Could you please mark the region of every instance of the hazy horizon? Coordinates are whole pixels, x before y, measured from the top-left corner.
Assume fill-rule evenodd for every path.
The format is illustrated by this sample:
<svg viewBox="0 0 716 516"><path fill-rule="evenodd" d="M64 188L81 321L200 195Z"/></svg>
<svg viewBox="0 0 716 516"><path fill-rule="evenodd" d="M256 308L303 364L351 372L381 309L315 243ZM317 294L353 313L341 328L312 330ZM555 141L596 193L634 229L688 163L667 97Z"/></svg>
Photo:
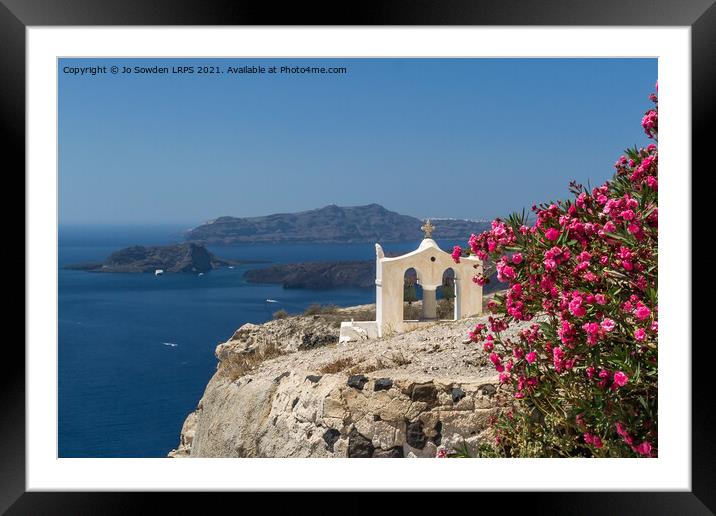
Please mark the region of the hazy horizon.
<svg viewBox="0 0 716 516"><path fill-rule="evenodd" d="M657 78L657 59L85 59L60 59L59 88L59 220L61 225L160 225L193 227L221 216L250 217L318 209L328 205L359 206L376 203L392 211L420 218L492 219L535 204L567 197L569 180L598 185L612 175L612 165L625 147L648 142L637 121L649 105L648 97ZM264 65L287 63L348 67L344 75L108 75L84 76L62 73L64 66L113 65Z"/></svg>

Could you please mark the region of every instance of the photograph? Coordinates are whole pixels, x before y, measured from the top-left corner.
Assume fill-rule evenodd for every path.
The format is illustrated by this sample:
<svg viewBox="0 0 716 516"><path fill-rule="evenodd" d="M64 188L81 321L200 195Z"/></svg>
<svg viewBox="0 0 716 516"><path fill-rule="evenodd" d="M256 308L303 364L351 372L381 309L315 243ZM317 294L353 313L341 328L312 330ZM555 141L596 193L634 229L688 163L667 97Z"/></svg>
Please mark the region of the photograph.
<svg viewBox="0 0 716 516"><path fill-rule="evenodd" d="M659 459L659 364L658 197L659 61L658 57L57 57L57 458L286 458L582 458Z"/></svg>

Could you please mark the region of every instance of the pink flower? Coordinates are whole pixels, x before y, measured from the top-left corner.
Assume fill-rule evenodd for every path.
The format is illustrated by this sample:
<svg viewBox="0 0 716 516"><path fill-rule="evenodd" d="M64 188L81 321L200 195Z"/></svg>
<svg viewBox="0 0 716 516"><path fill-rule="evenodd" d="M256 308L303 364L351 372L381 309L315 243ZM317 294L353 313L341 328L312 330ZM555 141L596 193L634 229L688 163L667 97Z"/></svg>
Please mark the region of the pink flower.
<svg viewBox="0 0 716 516"><path fill-rule="evenodd" d="M445 458L447 457L447 453L445 448L444 447L440 447L437 449L436 458Z"/></svg>
<svg viewBox="0 0 716 516"><path fill-rule="evenodd" d="M644 116L642 120L642 125L646 134L651 138L656 134L658 126L658 115L656 110L649 110Z"/></svg>
<svg viewBox="0 0 716 516"><path fill-rule="evenodd" d="M604 319L603 319L600 326L606 332L610 332L614 329L615 325L615 323L612 319L606 318Z"/></svg>
<svg viewBox="0 0 716 516"><path fill-rule="evenodd" d="M634 312L637 319L642 320L646 319L650 316L651 312L648 307L642 304L639 304Z"/></svg>
<svg viewBox="0 0 716 516"><path fill-rule="evenodd" d="M617 422L615 425L617 433L621 436L623 437L628 434L625 429L622 423L621 422Z"/></svg>
<svg viewBox="0 0 716 516"><path fill-rule="evenodd" d="M460 263L460 259L462 252L462 251L461 247L456 245L453 250L451 255L455 263Z"/></svg>
<svg viewBox="0 0 716 516"><path fill-rule="evenodd" d="M559 232L558 230L553 228L549 228L545 233L545 237L549 240L552 241L556 240L559 236Z"/></svg>
<svg viewBox="0 0 716 516"><path fill-rule="evenodd" d="M516 275L514 269L511 267L506 265L498 269L498 279L501 281L514 279Z"/></svg>
<svg viewBox="0 0 716 516"><path fill-rule="evenodd" d="M583 301L582 297L578 296L574 296L569 304L569 309L570 313L576 317L581 317L586 314L586 310L583 306Z"/></svg>
<svg viewBox="0 0 716 516"><path fill-rule="evenodd" d="M553 349L553 364L557 373L561 372L564 366L564 353L561 348L557 347Z"/></svg>
<svg viewBox="0 0 716 516"><path fill-rule="evenodd" d="M634 212L631 210L625 210L620 213L620 216L625 220L633 220L635 216Z"/></svg>
<svg viewBox="0 0 716 516"><path fill-rule="evenodd" d="M594 297L597 304L601 305L605 305L606 303L606 296L603 294L596 294Z"/></svg>
<svg viewBox="0 0 716 516"><path fill-rule="evenodd" d="M596 323L594 322L590 322L592 323L585 323L582 327L584 331L588 334L597 334L599 331L600 326Z"/></svg>
<svg viewBox="0 0 716 516"><path fill-rule="evenodd" d="M652 445L648 442L644 442L639 445L638 449L639 453L640 453L644 455L650 455L652 450Z"/></svg>
<svg viewBox="0 0 716 516"><path fill-rule="evenodd" d="M646 336L646 332L643 328L639 328L634 332L634 337L637 341L641 341L645 340Z"/></svg>
<svg viewBox="0 0 716 516"><path fill-rule="evenodd" d="M489 357L495 368L498 372L502 372L504 371L504 367L501 362L500 358L496 353L492 352L489 356Z"/></svg>
<svg viewBox="0 0 716 516"><path fill-rule="evenodd" d="M623 387L628 381L629 380L628 376L621 371L616 371L613 378L614 384L618 386L619 387Z"/></svg>
<svg viewBox="0 0 716 516"><path fill-rule="evenodd" d="M588 378L591 379L594 377L596 370L594 367L595 366L589 366L586 370L585 372Z"/></svg>
<svg viewBox="0 0 716 516"><path fill-rule="evenodd" d="M592 444L596 449L601 448L603 444L600 438L587 432L588 433L584 433L584 439L585 443L590 444Z"/></svg>
<svg viewBox="0 0 716 516"><path fill-rule="evenodd" d="M642 455L649 456L651 455L652 448L651 444L647 441L644 442L643 442L639 445L635 447L634 446L634 451Z"/></svg>
<svg viewBox="0 0 716 516"><path fill-rule="evenodd" d="M536 352L532 351L525 356L526 360L529 364L533 364L536 360Z"/></svg>
<svg viewBox="0 0 716 516"><path fill-rule="evenodd" d="M482 275L474 275L472 279L473 282L480 286L483 286L488 283L488 278Z"/></svg>
<svg viewBox="0 0 716 516"><path fill-rule="evenodd" d="M522 262L523 258L522 254L520 253L517 253L513 254L511 259L512 259L513 264L519 264Z"/></svg>

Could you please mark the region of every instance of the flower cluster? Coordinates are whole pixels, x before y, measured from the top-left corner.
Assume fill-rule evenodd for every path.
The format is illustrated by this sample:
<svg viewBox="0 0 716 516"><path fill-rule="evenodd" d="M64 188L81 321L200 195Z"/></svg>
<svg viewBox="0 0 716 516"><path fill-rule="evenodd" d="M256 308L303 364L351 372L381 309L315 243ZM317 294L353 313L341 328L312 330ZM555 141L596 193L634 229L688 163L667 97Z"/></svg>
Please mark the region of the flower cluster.
<svg viewBox="0 0 716 516"><path fill-rule="evenodd" d="M490 231L471 236L466 249L456 246L452 254L456 262L468 253L496 264L497 280L506 284L506 291L487 306L492 316L468 335L487 354L503 385L514 393L514 407L494 422L498 438L495 451L507 456L547 456L652 457L657 455L657 345L658 325L657 274L658 252L658 148L655 142L641 149L629 149L616 161L614 178L590 190L575 183L570 184L571 200L533 206L534 219L519 214L493 221ZM649 138L658 141L658 98L651 94L655 107L645 113L641 123ZM530 321L530 325L515 336L505 337L505 331L512 323ZM473 281L483 285L487 278L477 275Z"/></svg>

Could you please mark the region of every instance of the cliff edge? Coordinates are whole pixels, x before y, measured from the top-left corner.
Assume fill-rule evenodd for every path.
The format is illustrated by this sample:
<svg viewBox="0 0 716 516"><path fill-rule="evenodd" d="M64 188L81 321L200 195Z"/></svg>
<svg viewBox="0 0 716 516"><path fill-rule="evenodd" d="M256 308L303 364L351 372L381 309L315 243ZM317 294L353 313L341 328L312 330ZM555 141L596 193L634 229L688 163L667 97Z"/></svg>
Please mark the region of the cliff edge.
<svg viewBox="0 0 716 516"><path fill-rule="evenodd" d="M434 457L439 445L451 450L467 449L475 454L480 444L495 442L489 421L511 400L511 394L502 388L487 355L477 345L466 340L467 333L477 322L486 322L486 316L462 320L431 323L414 331L355 343L337 344L340 320L365 319L375 307L368 305L271 321L261 325L245 324L227 341L216 348L218 367L195 411L188 416L182 429L179 446L168 455L178 457ZM515 326L509 332L517 332L522 328Z"/></svg>

